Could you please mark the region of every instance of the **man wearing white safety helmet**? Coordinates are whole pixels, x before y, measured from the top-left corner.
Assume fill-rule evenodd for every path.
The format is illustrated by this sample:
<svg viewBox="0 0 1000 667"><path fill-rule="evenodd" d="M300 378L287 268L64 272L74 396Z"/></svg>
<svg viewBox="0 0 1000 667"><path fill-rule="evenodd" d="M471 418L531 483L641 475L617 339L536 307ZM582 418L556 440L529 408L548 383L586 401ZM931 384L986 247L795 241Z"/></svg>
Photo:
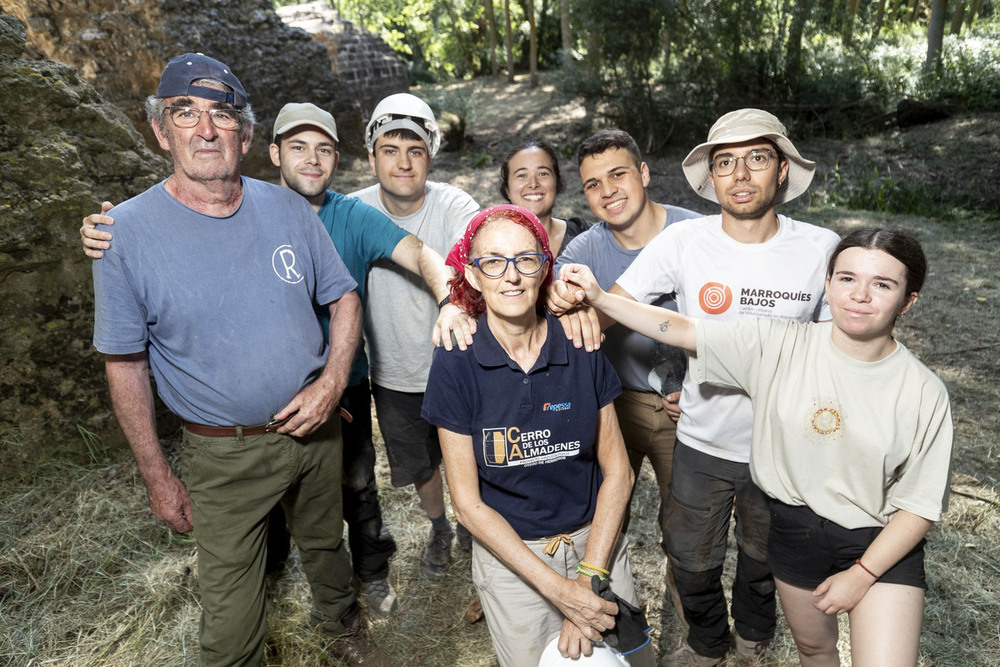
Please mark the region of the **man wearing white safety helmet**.
<svg viewBox="0 0 1000 667"><path fill-rule="evenodd" d="M440 309L455 309L446 298L438 302L424 284L387 260L375 264L369 274L365 321L371 347L370 364L372 388L381 431L384 438L394 487L413 485L432 525L423 557L423 576L435 581L443 579L451 563L450 547L455 533L445 513L440 447L434 427L419 417L434 347L427 335L432 332L435 345L441 342L442 332L434 328ZM469 194L445 183L427 182L430 163L441 145L441 134L430 106L414 95L403 93L384 98L375 108L365 134L371 167L379 183L351 194L386 214L393 222L445 256L480 207ZM471 343L476 324L470 319L464 335L455 342L463 349ZM470 547L471 537L460 532L459 541Z"/></svg>

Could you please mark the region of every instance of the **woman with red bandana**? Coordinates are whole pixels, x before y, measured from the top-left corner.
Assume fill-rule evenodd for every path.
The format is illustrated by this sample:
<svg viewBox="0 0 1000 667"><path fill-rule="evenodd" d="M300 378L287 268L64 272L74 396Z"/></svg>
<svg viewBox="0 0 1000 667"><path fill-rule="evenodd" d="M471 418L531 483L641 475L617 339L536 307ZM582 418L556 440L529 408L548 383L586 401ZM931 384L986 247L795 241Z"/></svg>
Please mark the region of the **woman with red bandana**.
<svg viewBox="0 0 1000 667"><path fill-rule="evenodd" d="M635 606L637 599L620 528L633 481L612 402L621 390L616 374L602 354L575 350L556 321L543 310L545 288L552 278L552 256L544 228L532 212L517 206L497 206L476 215L446 261L459 273L451 283L451 302L480 319L474 345L465 350L439 351L433 361L422 416L438 428L453 508L459 520L474 534L472 573L500 663L504 666L536 665L547 643L558 635L560 653L572 657L591 653L592 647L615 623L618 605L594 593L592 577L608 580L615 594ZM641 646L628 656L633 665L653 662L645 636Z"/></svg>

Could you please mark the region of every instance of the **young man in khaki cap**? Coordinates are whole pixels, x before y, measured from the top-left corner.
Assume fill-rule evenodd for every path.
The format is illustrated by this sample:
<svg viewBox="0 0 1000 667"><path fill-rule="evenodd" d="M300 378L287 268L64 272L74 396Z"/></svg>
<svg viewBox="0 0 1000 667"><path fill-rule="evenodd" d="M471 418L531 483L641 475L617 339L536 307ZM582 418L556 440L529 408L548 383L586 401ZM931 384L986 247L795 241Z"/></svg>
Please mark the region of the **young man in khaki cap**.
<svg viewBox="0 0 1000 667"><path fill-rule="evenodd" d="M647 303L665 294L675 293L679 311L691 317L725 319L768 317L801 321L830 319L823 300L826 259L838 240L836 233L777 214L774 207L804 193L813 176L816 165L800 156L777 117L759 109L743 109L723 115L710 130L708 140L691 151L682 164L686 178L699 195L721 205L720 214L675 223L650 242L618 280L612 291ZM752 406L746 393L697 384L688 373L683 385L672 476L666 511L665 538L672 571L689 629L686 644L661 660L661 666L720 664L733 643L739 655L754 656L765 650L775 630L775 583L768 565L769 500L751 480L748 466L752 427ZM732 597L733 633L730 626L721 579L727 546L727 532L735 509L738 554Z"/></svg>

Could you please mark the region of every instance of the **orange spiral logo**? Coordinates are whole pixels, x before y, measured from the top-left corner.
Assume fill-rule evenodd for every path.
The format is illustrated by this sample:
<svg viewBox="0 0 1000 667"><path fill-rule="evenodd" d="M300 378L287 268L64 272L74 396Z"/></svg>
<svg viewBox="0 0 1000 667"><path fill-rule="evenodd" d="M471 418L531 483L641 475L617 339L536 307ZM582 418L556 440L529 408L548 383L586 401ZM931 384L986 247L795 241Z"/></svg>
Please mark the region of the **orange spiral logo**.
<svg viewBox="0 0 1000 667"><path fill-rule="evenodd" d="M709 282L702 287L699 293L699 304L701 308L705 313L713 315L720 314L728 310L732 302L732 292L730 288L724 284L713 282Z"/></svg>

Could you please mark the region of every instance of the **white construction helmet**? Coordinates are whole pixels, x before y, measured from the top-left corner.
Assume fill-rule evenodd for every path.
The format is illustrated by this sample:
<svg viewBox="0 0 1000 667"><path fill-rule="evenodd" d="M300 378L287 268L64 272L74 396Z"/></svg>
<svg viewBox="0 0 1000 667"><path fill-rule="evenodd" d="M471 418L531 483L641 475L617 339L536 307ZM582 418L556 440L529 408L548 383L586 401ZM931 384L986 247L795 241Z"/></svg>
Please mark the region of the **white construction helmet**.
<svg viewBox="0 0 1000 667"><path fill-rule="evenodd" d="M629 663L622 655L602 642L594 646L590 656L581 655L578 659L572 659L561 655L558 649L559 636L557 636L548 643L539 660L538 667L628 667Z"/></svg>
<svg viewBox="0 0 1000 667"><path fill-rule="evenodd" d="M407 129L414 132L424 140L431 158L435 155L440 147L441 135L432 110L426 102L409 93L397 93L384 98L376 107L366 128L365 136L368 153L374 153L375 140L380 135L392 130Z"/></svg>

